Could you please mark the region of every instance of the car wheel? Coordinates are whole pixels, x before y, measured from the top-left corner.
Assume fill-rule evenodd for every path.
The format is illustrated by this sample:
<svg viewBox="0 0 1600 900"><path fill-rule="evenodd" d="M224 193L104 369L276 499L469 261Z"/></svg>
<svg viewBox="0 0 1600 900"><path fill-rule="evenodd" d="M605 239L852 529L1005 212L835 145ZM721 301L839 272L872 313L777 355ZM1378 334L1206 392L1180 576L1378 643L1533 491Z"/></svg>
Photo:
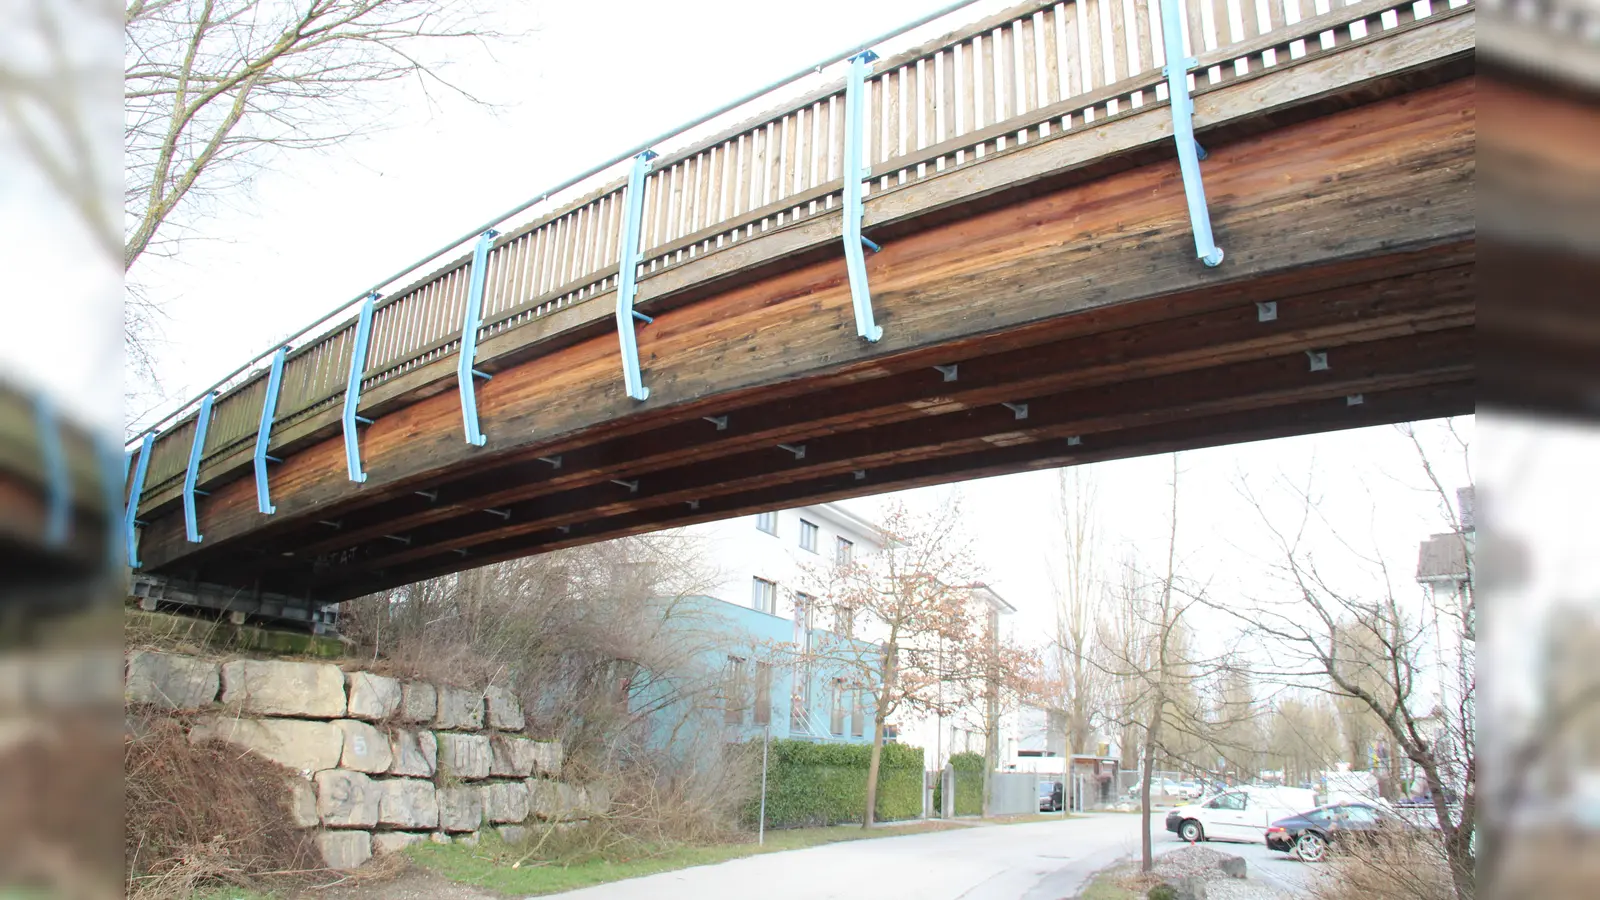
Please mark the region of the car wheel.
<svg viewBox="0 0 1600 900"><path fill-rule="evenodd" d="M1181 823L1178 833L1179 837L1185 842L1194 843L1200 842L1205 840L1203 829L1199 822L1191 819Z"/></svg>
<svg viewBox="0 0 1600 900"><path fill-rule="evenodd" d="M1307 862L1318 862L1325 858L1328 848L1326 840L1320 835L1313 832L1304 832L1296 843L1296 853L1301 860Z"/></svg>

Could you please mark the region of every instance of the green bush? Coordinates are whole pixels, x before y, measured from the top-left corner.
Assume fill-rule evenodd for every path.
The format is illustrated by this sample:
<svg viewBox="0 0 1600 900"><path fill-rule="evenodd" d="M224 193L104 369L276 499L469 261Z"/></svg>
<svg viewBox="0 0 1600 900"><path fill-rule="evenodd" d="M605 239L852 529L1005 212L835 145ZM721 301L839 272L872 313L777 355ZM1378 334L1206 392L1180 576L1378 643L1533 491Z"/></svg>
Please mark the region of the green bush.
<svg viewBox="0 0 1600 900"><path fill-rule="evenodd" d="M958 816L982 815L982 786L985 761L982 754L970 751L951 755L949 762L954 771L955 783L955 795L954 814Z"/></svg>
<svg viewBox="0 0 1600 900"><path fill-rule="evenodd" d="M865 808L866 780L872 746L863 744L827 744L796 740L773 740L769 749L767 785L766 823L769 828L806 827L861 821ZM923 750L899 744L884 744L880 767L875 818L880 821L915 818L922 813ZM747 820L753 825L759 816L759 796L747 810Z"/></svg>
<svg viewBox="0 0 1600 900"><path fill-rule="evenodd" d="M1153 886L1149 889L1146 896L1148 900L1177 900L1178 893L1173 886L1169 884L1164 883Z"/></svg>

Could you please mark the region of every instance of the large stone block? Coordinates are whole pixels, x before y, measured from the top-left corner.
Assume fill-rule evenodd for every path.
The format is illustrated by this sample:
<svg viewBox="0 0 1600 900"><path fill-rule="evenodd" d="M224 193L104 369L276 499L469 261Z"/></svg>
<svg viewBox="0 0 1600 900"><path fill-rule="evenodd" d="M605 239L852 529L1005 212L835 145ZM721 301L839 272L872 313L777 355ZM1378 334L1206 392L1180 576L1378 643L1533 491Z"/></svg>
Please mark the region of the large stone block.
<svg viewBox="0 0 1600 900"><path fill-rule="evenodd" d="M376 855L397 852L410 845L423 842L429 839L430 835L425 833L395 832L377 833L372 836L372 853Z"/></svg>
<svg viewBox="0 0 1600 900"><path fill-rule="evenodd" d="M537 764L538 750L537 743L530 739L507 735L495 734L490 739L492 755L490 775L498 777L526 778L533 775Z"/></svg>
<svg viewBox="0 0 1600 900"><path fill-rule="evenodd" d="M450 730L478 730L483 728L485 700L482 693L446 687L438 687L435 727Z"/></svg>
<svg viewBox="0 0 1600 900"><path fill-rule="evenodd" d="M430 829L438 826L439 812L436 787L430 782L418 779L388 779L373 782L379 793L378 824L403 828L421 828Z"/></svg>
<svg viewBox="0 0 1600 900"><path fill-rule="evenodd" d="M344 743L343 732L332 723L284 719L245 719L226 717L210 717L196 724L190 731L190 741L197 744L207 740L217 740L237 745L279 764L308 775L338 766Z"/></svg>
<svg viewBox="0 0 1600 900"><path fill-rule="evenodd" d="M348 715L353 718L375 721L386 719L396 714L402 699L401 683L395 679L364 672L347 672Z"/></svg>
<svg viewBox="0 0 1600 900"><path fill-rule="evenodd" d="M289 812L292 820L298 828L311 828L322 824L318 813L316 792L310 782L299 778L292 778L287 780Z"/></svg>
<svg viewBox="0 0 1600 900"><path fill-rule="evenodd" d="M437 691L433 685L425 682L409 682L403 685L400 709L400 716L404 721L412 723L430 723L434 721L437 711Z"/></svg>
<svg viewBox="0 0 1600 900"><path fill-rule="evenodd" d="M535 772L554 778L560 775L563 762L563 747L559 741L542 741L536 743L534 750L535 756Z"/></svg>
<svg viewBox="0 0 1600 900"><path fill-rule="evenodd" d="M520 844L528 840L530 832L527 827L520 825L502 825L497 830L503 842L510 845Z"/></svg>
<svg viewBox="0 0 1600 900"><path fill-rule="evenodd" d="M367 722L345 719L334 723L343 733L343 744L340 764L342 768L371 773L384 773L389 771L393 761L393 756L388 737Z"/></svg>
<svg viewBox="0 0 1600 900"><path fill-rule="evenodd" d="M529 793L530 811L533 815L546 821L560 821L585 818L585 799L577 789L563 782L533 778L525 781Z"/></svg>
<svg viewBox="0 0 1600 900"><path fill-rule="evenodd" d="M354 870L372 857L372 835L365 831L328 831L318 835L317 842L326 866L331 869L342 870Z"/></svg>
<svg viewBox="0 0 1600 900"><path fill-rule="evenodd" d="M438 789L439 826L442 831L455 833L474 832L482 825L484 816L483 795L479 786L457 785Z"/></svg>
<svg viewBox="0 0 1600 900"><path fill-rule="evenodd" d="M525 726L525 717L519 700L509 689L499 686L490 686L485 693L488 723L491 728L513 731L521 731Z"/></svg>
<svg viewBox="0 0 1600 900"><path fill-rule="evenodd" d="M611 797L609 789L595 785L587 785L580 788L582 806L588 817L596 817L603 816L608 813L611 805Z"/></svg>
<svg viewBox="0 0 1600 900"><path fill-rule="evenodd" d="M437 772L437 742L433 732L398 730L390 735L389 740L393 761L389 770L390 774L420 777L431 777Z"/></svg>
<svg viewBox="0 0 1600 900"><path fill-rule="evenodd" d="M374 782L364 773L340 769L320 771L315 777L318 799L318 813L324 825L331 827L370 827L377 824L380 792Z"/></svg>
<svg viewBox="0 0 1600 900"><path fill-rule="evenodd" d="M525 821L530 815L530 799L528 786L520 780L510 782L495 782L484 786L484 804L486 820L491 823L519 823Z"/></svg>
<svg viewBox="0 0 1600 900"><path fill-rule="evenodd" d="M269 715L332 719L343 717L347 707L344 674L336 665L258 660L235 660L222 665L222 702L234 704L246 712Z"/></svg>
<svg viewBox="0 0 1600 900"><path fill-rule="evenodd" d="M220 684L220 671L217 663L183 655L144 651L133 653L128 661L124 693L125 702L149 704L169 709L186 710L198 709L216 701Z"/></svg>
<svg viewBox="0 0 1600 900"><path fill-rule="evenodd" d="M436 734L438 745L438 770L450 777L462 779L481 779L489 776L492 760L488 735L479 734L461 734L442 732Z"/></svg>

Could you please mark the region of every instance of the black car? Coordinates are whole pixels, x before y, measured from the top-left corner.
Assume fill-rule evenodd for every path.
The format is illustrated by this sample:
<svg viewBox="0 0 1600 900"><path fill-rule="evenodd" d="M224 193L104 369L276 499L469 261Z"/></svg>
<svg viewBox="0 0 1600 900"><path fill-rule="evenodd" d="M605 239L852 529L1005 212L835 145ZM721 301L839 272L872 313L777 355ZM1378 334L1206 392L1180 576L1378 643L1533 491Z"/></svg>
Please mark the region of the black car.
<svg viewBox="0 0 1600 900"><path fill-rule="evenodd" d="M1332 847L1357 840L1369 839L1387 829L1405 829L1410 827L1403 820L1386 810L1371 804L1351 802L1324 806L1273 822L1264 834L1268 849L1284 852L1293 852L1303 861L1314 862L1324 859Z"/></svg>
<svg viewBox="0 0 1600 900"><path fill-rule="evenodd" d="M1040 782L1038 786L1038 794L1039 810L1043 812L1063 810L1063 784L1059 782Z"/></svg>

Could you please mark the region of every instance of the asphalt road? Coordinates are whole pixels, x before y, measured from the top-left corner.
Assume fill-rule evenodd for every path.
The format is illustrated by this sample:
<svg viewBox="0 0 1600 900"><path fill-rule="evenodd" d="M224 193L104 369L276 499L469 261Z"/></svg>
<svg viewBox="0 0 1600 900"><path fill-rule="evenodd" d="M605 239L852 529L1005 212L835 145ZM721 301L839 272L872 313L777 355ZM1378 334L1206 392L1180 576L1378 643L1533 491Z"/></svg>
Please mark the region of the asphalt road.
<svg viewBox="0 0 1600 900"><path fill-rule="evenodd" d="M1138 815L1099 814L1046 823L978 826L949 831L834 844L802 850L756 856L589 888L560 895L567 900L699 900L710 897L760 897L764 900L816 900L869 897L878 900L1052 900L1073 896L1096 871L1139 853ZM1247 857L1253 880L1258 872L1270 883L1294 890L1305 866L1259 847L1241 844L1211 844L1216 849ZM1163 830L1159 818L1153 822L1156 852L1185 846Z"/></svg>

